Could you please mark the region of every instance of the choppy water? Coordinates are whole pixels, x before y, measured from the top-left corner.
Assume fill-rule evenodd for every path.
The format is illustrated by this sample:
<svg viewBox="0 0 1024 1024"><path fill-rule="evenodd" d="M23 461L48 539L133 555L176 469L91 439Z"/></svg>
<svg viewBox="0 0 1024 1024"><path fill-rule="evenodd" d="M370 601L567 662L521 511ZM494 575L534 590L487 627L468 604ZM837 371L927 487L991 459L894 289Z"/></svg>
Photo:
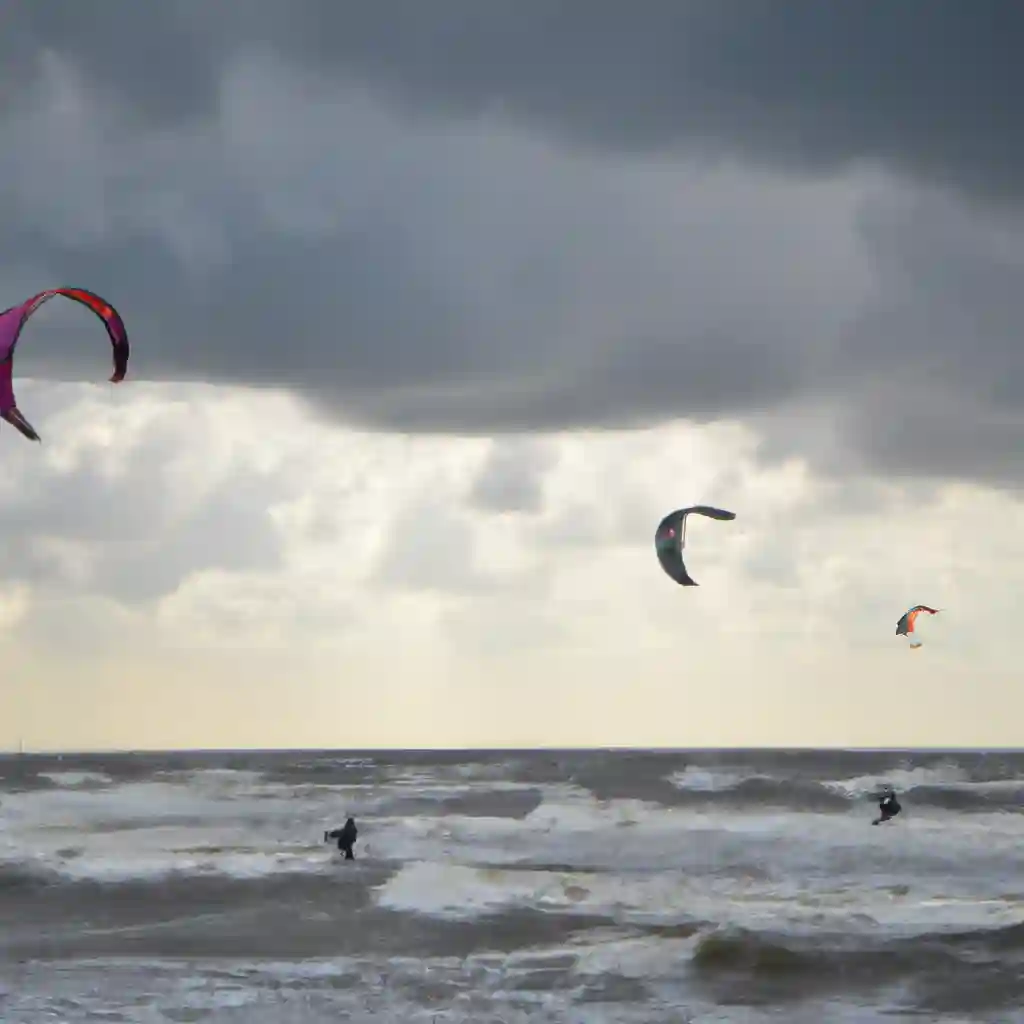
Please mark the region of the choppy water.
<svg viewBox="0 0 1024 1024"><path fill-rule="evenodd" d="M1024 1021L1024 754L748 752L447 754L242 753L39 757L0 760L0 1019L7 1024L48 1021L198 1022L381 1021L408 1022L713 1022ZM361 828L355 863L344 863L321 835L351 812ZM883 780L899 788L905 813L893 824L872 829L872 795Z"/></svg>

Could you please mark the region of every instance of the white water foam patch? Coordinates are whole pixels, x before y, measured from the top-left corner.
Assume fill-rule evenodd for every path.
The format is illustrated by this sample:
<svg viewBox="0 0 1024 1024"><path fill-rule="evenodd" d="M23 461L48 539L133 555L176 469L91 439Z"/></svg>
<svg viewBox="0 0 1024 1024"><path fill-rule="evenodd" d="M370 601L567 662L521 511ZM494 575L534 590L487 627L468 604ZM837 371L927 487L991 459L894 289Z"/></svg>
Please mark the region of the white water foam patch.
<svg viewBox="0 0 1024 1024"><path fill-rule="evenodd" d="M1023 867L1024 817L1007 815L959 816L941 811L878 830L853 810L848 816L798 814L721 814L655 807L634 801L600 803L563 787L560 801L550 800L523 821L449 818L443 821L394 823L403 833L405 859L426 862L408 866L379 890L381 906L431 915L468 918L517 907L606 916L635 923L710 920L752 928L788 927L808 930L826 923L840 930L877 928L880 921L912 931L938 929L947 920L955 927L992 927L1022 921L1024 902L1015 898L991 899L994 878L1005 878L997 892L1010 893ZM559 871L545 865L570 864L577 870Z"/></svg>
<svg viewBox="0 0 1024 1024"><path fill-rule="evenodd" d="M177 873L217 873L246 878L278 873L328 870L338 854L322 843L323 833L353 812L360 822L360 859L394 855L386 842L390 833L413 838L413 856L417 837L444 833L438 815L408 818L374 818L394 800L416 795L433 801L497 788L486 780L444 784L429 779L426 793L405 786L364 784L306 784L299 786L265 780L261 772L215 769L159 773L158 781L130 782L99 789L76 787L8 794L0 804L0 861L53 871L73 879L94 878L112 882Z"/></svg>
<svg viewBox="0 0 1024 1024"><path fill-rule="evenodd" d="M445 958L340 961L325 972L300 977L282 965L258 962L245 964L214 962L204 966L176 961L96 961L74 964L25 965L19 984L6 994L4 1024L33 1024L46 1019L71 1024L114 1019L130 1024L153 1024L157 1021L215 1021L219 1024L381 1024L711 1024L778 1024L777 1007L718 1006L690 991L680 973L654 976L664 995L650 1002L579 1003L579 991L539 992L519 983L536 974L528 953L505 958L473 957L457 961ZM881 1012L857 1004L826 1000L786 1007L786 1024L878 1024L904 1019L897 1011ZM942 1024L977 1024L977 1018L943 1017ZM1003 1014L999 1024L1020 1024L1020 1014ZM431 993L424 998L412 994L426 982ZM576 971L581 979L594 977L590 972ZM449 990L438 994L437 982ZM627 961L643 955L626 953Z"/></svg>
<svg viewBox="0 0 1024 1024"><path fill-rule="evenodd" d="M332 858L324 848L267 837L245 843L245 836L228 829L206 830L162 826L140 831L103 833L79 837L63 831L34 833L31 837L16 837L6 834L0 840L0 857L7 864L53 873L69 880L91 880L109 883L159 879L176 874L199 875L223 875L240 879L265 877L273 874L329 872Z"/></svg>
<svg viewBox="0 0 1024 1024"><path fill-rule="evenodd" d="M265 791L272 785L265 782L265 773L248 769L205 768L176 770L156 773L153 779L187 788L191 792L204 797L218 799L226 799L251 796Z"/></svg>
<svg viewBox="0 0 1024 1024"><path fill-rule="evenodd" d="M464 920L505 910L512 906L539 906L552 894L557 883L543 873L516 872L499 869L480 869L462 866L427 862L418 862L404 868L392 879L378 889L376 903L382 908L416 913L450 919Z"/></svg>
<svg viewBox="0 0 1024 1024"><path fill-rule="evenodd" d="M9 794L0 805L3 823L81 829L97 828L111 822L144 827L157 826L169 818L186 817L215 821L223 819L280 817L284 821L332 819L355 805L360 812L395 795L385 788L365 783L316 783L296 785L265 781L261 772L206 769L202 770L158 773L154 781L128 782L99 791L83 791L78 787ZM450 796L456 789L446 789L441 796Z"/></svg>
<svg viewBox="0 0 1024 1024"><path fill-rule="evenodd" d="M164 781L126 783L101 790L65 789L12 794L0 804L0 852L7 861L22 860L82 877L93 871L102 878L125 877L134 863L141 876L164 870L210 869L219 859L229 874L241 869L249 877L262 860L268 870L322 856L322 831L355 805L361 827L359 850L366 856L391 859L456 859L502 862L532 855L569 856L577 840L613 829L620 835L652 814L661 816L665 833L679 827L660 811L636 801L598 805L590 794L572 787L554 787L545 803L524 820L434 815L390 817L372 815L397 796L391 785L370 790L316 785L299 787L260 781L259 773L201 772L162 776ZM431 786L427 791L407 794L431 800L493 788L493 784L468 782L460 786ZM591 844L614 858L616 842L604 838ZM223 853L196 857L190 852L198 848L222 848ZM307 858L281 851L282 846L305 847ZM121 865L115 868L97 862L110 858ZM258 854L239 853L256 847Z"/></svg>
<svg viewBox="0 0 1024 1024"><path fill-rule="evenodd" d="M338 815L337 792L264 785L236 776L205 775L188 783L154 782L124 784L100 791L58 790L13 795L0 806L0 856L5 862L27 864L75 879L92 878L114 881L190 872L249 877L281 872L326 870L337 855L321 843L324 827ZM565 787L524 820L428 815L361 819L360 859L421 860L474 863L501 863L540 858L570 861L575 853L590 851L597 867L642 857L645 844L664 851L664 863L674 863L679 824L665 810L633 801L600 805L586 792Z"/></svg>
<svg viewBox="0 0 1024 1024"><path fill-rule="evenodd" d="M451 815L443 817L384 817L373 822L375 847L390 859L403 861L422 860L464 864L579 863L585 867L648 866L675 866L678 862L678 839L688 822L691 828L713 828L712 818L699 812L688 813L636 800L597 801L589 792L570 785L544 786L545 801L522 819Z"/></svg>
<svg viewBox="0 0 1024 1024"><path fill-rule="evenodd" d="M693 955L701 938L701 933L695 933L692 937L683 939L669 938L632 937L617 939L607 939L585 947L569 946L565 950L577 956L575 971L581 975L598 977L610 973L641 980L679 977L680 969Z"/></svg>
<svg viewBox="0 0 1024 1024"><path fill-rule="evenodd" d="M319 843L336 795L316 800L296 800L288 787L260 786L258 773L192 773L178 781L128 783L101 790L66 789L10 794L0 805L0 857L7 863L54 871L71 879L95 878L107 881L152 878L173 873L219 873L246 878L282 872L323 870L330 862L330 851Z"/></svg>
<svg viewBox="0 0 1024 1024"><path fill-rule="evenodd" d="M199 785L168 782L133 782L98 790L64 789L17 793L6 796L0 806L5 824L86 830L113 822L129 824L134 823L141 827L156 826L169 817L183 816L214 821L232 813L230 808L237 794ZM240 803L239 812L245 808Z"/></svg>
<svg viewBox="0 0 1024 1024"><path fill-rule="evenodd" d="M67 771L63 772L39 772L37 777L49 780L58 786L66 788L73 788L92 785L108 785L113 783L113 779L108 775L96 772L80 771Z"/></svg>
<svg viewBox="0 0 1024 1024"><path fill-rule="evenodd" d="M385 766L380 772L381 781L389 786L418 790L424 788L449 786L461 789L469 788L487 790L523 790L534 788L532 783L510 781L508 776L514 772L510 763L489 763L473 762L465 764L443 765L415 765Z"/></svg>
<svg viewBox="0 0 1024 1024"><path fill-rule="evenodd" d="M825 781L821 784L827 788L851 798L861 798L876 794L884 785L891 785L901 794L919 787L930 786L960 786L971 783L966 770L954 764L947 764L930 767L896 768L880 774L859 776L844 780Z"/></svg>
<svg viewBox="0 0 1024 1024"><path fill-rule="evenodd" d="M701 888L689 901L729 899L729 892L746 892L747 880L801 878L817 892L854 884L859 875L875 873L878 886L954 876L960 880L953 889L930 888L926 896L991 896L995 878L1005 878L995 895L1016 890L1014 879L1024 873L1024 814L958 815L938 809L908 808L895 825L874 829L854 805L847 816L664 807L637 801L598 801L587 791L568 785L544 787L545 802L523 819L431 815L359 817L358 859L364 861L432 862L450 866L548 869L637 873L675 872L690 875L707 887L712 876L722 875L724 888ZM330 871L337 851L322 843L323 832L351 804L345 790L304 789L260 782L257 778L222 774L155 783L132 783L97 791L70 789L11 794L0 805L0 856L7 862L54 870L68 877L116 880L192 871L250 878L273 873ZM649 897L629 895L624 903L640 914ZM387 784L365 799L385 801L397 791ZM659 890L658 898L679 912L675 896ZM568 906L586 905L587 901L567 901Z"/></svg>
<svg viewBox="0 0 1024 1024"><path fill-rule="evenodd" d="M866 863L897 868L915 856L933 874L942 868L961 874L984 873L1001 857L1008 867L1020 862L1024 830L1024 816L994 813L967 817L938 809L908 811L896 825L874 830L869 824L871 814L852 805L847 815L757 811L725 811L715 808L672 808L635 801L598 802L592 795L567 786L551 787L543 804L522 820L451 816L440 818L382 818L373 823L373 843L380 856L399 861L427 860L450 864L511 866L571 864L582 869L617 871L681 869L704 876L721 871L733 874L796 871L803 877L840 873L855 875Z"/></svg>
<svg viewBox="0 0 1024 1024"><path fill-rule="evenodd" d="M299 977L283 965L259 962L245 964L213 962L203 966L185 962L100 960L85 963L30 965L19 968L19 984L9 989L4 1010L5 1024L34 1024L45 1019L71 1024L116 1019L131 1024L194 1020L244 1024L381 1024L672 1024L779 1024L778 1007L717 1006L691 991L679 972L659 978L654 956L651 960L662 998L642 1003L578 1003L578 991L538 992L518 985L533 975L528 954L503 957L365 959L338 963L324 972ZM786 1024L880 1024L905 1019L897 1009L877 1010L852 1002L808 1000L785 1008ZM934 1016L945 1024L977 1024L980 1017ZM999 1024L1020 1024L1024 1015L1003 1012ZM432 989L425 998L412 995L425 981ZM627 962L643 955L625 953ZM438 994L437 983L451 988ZM581 979L594 976L577 970Z"/></svg>
<svg viewBox="0 0 1024 1024"><path fill-rule="evenodd" d="M1024 923L1024 902L1018 899L986 899L941 897L925 886L894 895L892 888L882 884L814 890L814 885L714 878L694 879L680 873L659 873L631 877L579 872L558 872L484 868L421 862L409 865L376 890L376 902L381 908L450 920L466 921L512 910L536 910L579 916L604 916L619 925L670 924L709 922L717 926L768 932L784 931L808 935L820 932L875 934L880 926L908 935L979 928L995 928Z"/></svg>
<svg viewBox="0 0 1024 1024"><path fill-rule="evenodd" d="M768 778L761 775L755 775L734 770L706 769L691 765L668 776L667 780L679 790L695 792L721 792L736 788L745 781L754 778Z"/></svg>
<svg viewBox="0 0 1024 1024"><path fill-rule="evenodd" d="M377 769L377 763L373 758L361 757L319 757L308 760L298 760L289 763L288 767L297 770L305 770L322 771L329 768L344 771L356 770L363 771L373 770Z"/></svg>
<svg viewBox="0 0 1024 1024"><path fill-rule="evenodd" d="M196 876L210 875L227 876L236 879L258 879L277 874L294 874L331 873L331 859L321 850L281 845L279 849L233 849L227 844L206 849L189 845L191 837L182 836L177 845L161 837L153 837L153 848L145 849L138 845L127 852L118 846L116 836L105 846L63 857L58 853L57 863L50 862L64 877L74 880L93 880L110 883L144 880L156 880L177 874Z"/></svg>
<svg viewBox="0 0 1024 1024"><path fill-rule="evenodd" d="M717 1019L680 1012L690 1002L678 980L666 1003L578 1004L578 990L539 991L529 983L539 968L528 953L506 957L479 955L466 958L365 958L313 963L311 970L270 962L208 962L202 966L173 960L141 961L101 960L78 964L28 965L22 969L22 981L5 1006L5 1022L21 1024L49 1019L73 1023L114 1018L135 1024L152 1024L157 1020L205 1020L251 1024L319 1024L328 1022L430 1024L676 1024Z"/></svg>
<svg viewBox="0 0 1024 1024"><path fill-rule="evenodd" d="M571 833L603 831L615 827L620 828L641 825L652 827L674 826L676 814L675 809L640 800L619 799L600 801L589 791L573 785L560 784L545 787L543 802L525 817L524 823L530 827Z"/></svg>

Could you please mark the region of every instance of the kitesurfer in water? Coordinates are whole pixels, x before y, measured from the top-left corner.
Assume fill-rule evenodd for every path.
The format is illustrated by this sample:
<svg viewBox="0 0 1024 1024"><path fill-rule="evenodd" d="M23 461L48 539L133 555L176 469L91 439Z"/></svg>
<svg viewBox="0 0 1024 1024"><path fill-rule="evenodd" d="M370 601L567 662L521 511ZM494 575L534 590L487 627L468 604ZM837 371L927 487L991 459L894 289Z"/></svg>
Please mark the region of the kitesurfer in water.
<svg viewBox="0 0 1024 1024"><path fill-rule="evenodd" d="M324 842L331 840L337 840L337 845L345 860L354 860L353 848L358 835L358 830L352 817L348 817L343 827L324 833Z"/></svg>
<svg viewBox="0 0 1024 1024"><path fill-rule="evenodd" d="M882 793L879 799L879 817L871 823L875 825L886 822L900 813L901 807L893 790L889 789Z"/></svg>

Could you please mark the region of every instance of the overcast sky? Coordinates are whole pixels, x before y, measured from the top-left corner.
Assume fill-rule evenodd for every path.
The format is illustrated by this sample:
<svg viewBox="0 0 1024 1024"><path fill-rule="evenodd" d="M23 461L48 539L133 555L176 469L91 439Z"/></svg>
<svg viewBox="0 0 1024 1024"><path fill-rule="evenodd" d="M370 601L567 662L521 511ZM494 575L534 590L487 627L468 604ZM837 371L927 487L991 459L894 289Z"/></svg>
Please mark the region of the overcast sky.
<svg viewBox="0 0 1024 1024"><path fill-rule="evenodd" d="M102 385L110 351L100 326L73 303L51 302L26 328L15 369L20 406L45 439L41 447L0 429L0 647L5 660L0 746L54 747L627 744L1017 744L1023 706L1014 644L1024 572L1024 344L1020 331L1024 257L1023 7L996 0L823 4L818 0L561 0L222 1L15 0L0 13L0 309L54 284L88 286L117 304L134 343L127 382ZM688 563L701 588L679 589L656 566L652 530L667 510L700 501L736 510L736 522L693 525ZM943 608L913 655L893 634L898 615L918 601Z"/></svg>

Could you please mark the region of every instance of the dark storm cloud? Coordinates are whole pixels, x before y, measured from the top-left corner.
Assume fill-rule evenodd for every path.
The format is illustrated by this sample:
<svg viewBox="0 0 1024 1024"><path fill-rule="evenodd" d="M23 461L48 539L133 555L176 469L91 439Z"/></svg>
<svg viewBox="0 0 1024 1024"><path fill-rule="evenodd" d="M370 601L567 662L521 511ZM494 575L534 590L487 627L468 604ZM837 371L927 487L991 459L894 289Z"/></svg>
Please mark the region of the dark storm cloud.
<svg viewBox="0 0 1024 1024"><path fill-rule="evenodd" d="M1024 8L1001 0L869 0L855 4L823 4L815 0L648 0L641 9L610 0L565 0L556 5L530 0L432 0L379 0L375 4L313 0L284 5L273 0L239 0L212 5L204 0L172 0L147 6L131 0L107 0L101 9L72 0L36 0L7 6L0 36L0 62L10 89L25 81L44 48L70 58L92 79L149 118L172 124L210 113L226 57L259 46L348 83L367 84L413 107L460 115L498 112L554 135L617 150L703 144L715 150L817 167L873 158L976 187L1021 189L1024 152L1015 104L1024 87L1019 47L1024 34Z"/></svg>
<svg viewBox="0 0 1024 1024"><path fill-rule="evenodd" d="M839 347L831 373L839 422L845 436L853 438L869 465L888 471L942 475L952 467L970 476L996 483L1024 479L1024 344L1022 340L1021 283L1024 279L1024 220L1007 212L971 211L934 192L922 191L903 202L881 201L867 205L862 225L882 281L875 300L852 326L845 345Z"/></svg>
<svg viewBox="0 0 1024 1024"><path fill-rule="evenodd" d="M164 3L37 1L0 14L0 121L7 143L0 155L0 268L6 281L82 282L118 300L136 340L135 376L284 385L353 420L402 429L480 431L646 423L672 416L760 415L820 396L831 398L840 439L887 469L1006 477L1018 474L1023 405L1016 323L1023 242L994 231L982 211L957 204L996 198L1010 218L1024 172L1024 145L1015 106L1023 85L1024 7L994 0L837 4L780 0L650 0L641 8L618 3L494 1ZM907 184L866 211L857 241L833 245L820 223L842 232L836 197L802 195L771 178L733 181L735 162L806 176L877 166L953 190L921 201ZM92 351L51 312L48 344L25 346L20 370L96 375ZM711 171L670 173L667 158L729 158ZM649 173L622 167L625 157L654 157ZM407 115L431 115L389 122L386 105ZM510 125L545 142L503 133ZM947 443L932 443L939 420Z"/></svg>

